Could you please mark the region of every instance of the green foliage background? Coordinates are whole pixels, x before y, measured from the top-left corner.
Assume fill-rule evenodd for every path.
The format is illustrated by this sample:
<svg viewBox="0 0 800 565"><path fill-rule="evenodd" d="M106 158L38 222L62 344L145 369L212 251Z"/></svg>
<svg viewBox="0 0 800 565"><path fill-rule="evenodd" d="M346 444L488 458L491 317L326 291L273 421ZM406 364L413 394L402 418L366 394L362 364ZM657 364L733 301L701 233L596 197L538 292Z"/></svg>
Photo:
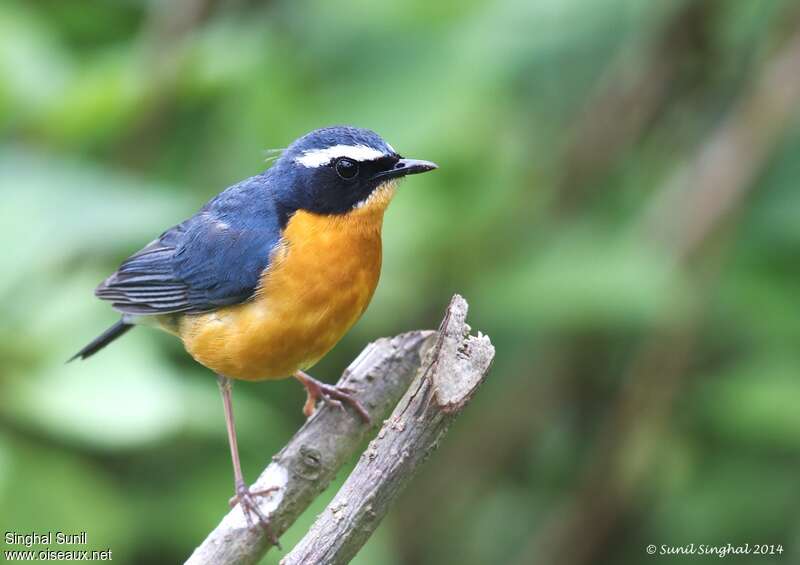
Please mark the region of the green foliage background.
<svg viewBox="0 0 800 565"><path fill-rule="evenodd" d="M436 160L441 170L406 182L386 216L384 271L373 304L361 322L313 372L331 382L369 340L436 324L453 291L470 300L472 326L492 336L498 354L489 382L356 560L361 564L643 563L646 544L783 544L783 561L799 560L800 533L800 310L800 137L795 112L766 151L743 197L684 263L676 263L667 249L689 227L662 199L675 175L697 157L800 22L791 2L643 2L638 0L274 1L6 0L0 8L0 222L4 235L0 287L0 531L88 531L88 549L112 548L115 563L181 562L224 513L232 485L220 400L212 375L191 361L172 336L140 328L89 362L64 365L64 360L116 319L110 308L93 298L92 290L120 261L225 187L266 167L264 153L322 125L345 123L373 128L407 156ZM293 382L236 385L235 398L245 473L251 479L302 422L303 390ZM337 489L336 483L282 540L290 548ZM666 217L667 239L651 234L652 216ZM764 563L767 558L751 556L738 562Z"/></svg>

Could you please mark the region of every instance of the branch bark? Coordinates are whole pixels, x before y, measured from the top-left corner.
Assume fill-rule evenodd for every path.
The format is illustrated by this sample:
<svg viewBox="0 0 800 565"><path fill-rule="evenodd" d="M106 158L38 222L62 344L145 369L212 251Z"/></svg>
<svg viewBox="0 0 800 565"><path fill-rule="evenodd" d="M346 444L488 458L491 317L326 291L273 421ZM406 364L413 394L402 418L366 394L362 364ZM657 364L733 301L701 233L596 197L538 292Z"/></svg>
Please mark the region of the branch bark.
<svg viewBox="0 0 800 565"><path fill-rule="evenodd" d="M270 519L274 533L280 536L328 485L337 471L353 454L372 429L366 426L351 412L322 405L264 470L252 487L254 491L278 486L278 491L259 499L261 509ZM346 370L338 383L355 390L355 396L367 409L373 422L381 422L408 388L421 364L422 357L434 340L435 331L416 331L389 338L382 338L368 345ZM194 565L213 564L249 564L258 562L271 546L262 528L248 528L242 510L238 505L226 515L221 522L195 550L186 563Z"/></svg>
<svg viewBox="0 0 800 565"><path fill-rule="evenodd" d="M486 376L494 356L494 348L488 338L479 333L477 337L469 335L470 327L466 324L467 302L457 294L451 301L434 347L429 352L419 374L375 439L370 444L346 482L300 543L281 561L281 565L341 564L349 562L372 534L388 511L389 506L415 474L419 466L437 446L451 423L467 404Z"/></svg>

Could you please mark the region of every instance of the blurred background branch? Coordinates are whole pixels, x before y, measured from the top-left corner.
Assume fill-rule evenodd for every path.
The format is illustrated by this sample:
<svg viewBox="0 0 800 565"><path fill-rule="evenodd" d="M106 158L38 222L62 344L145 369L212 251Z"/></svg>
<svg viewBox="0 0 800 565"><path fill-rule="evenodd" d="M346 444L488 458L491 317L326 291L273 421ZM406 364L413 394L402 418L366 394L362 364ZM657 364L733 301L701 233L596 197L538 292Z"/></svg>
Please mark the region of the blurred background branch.
<svg viewBox="0 0 800 565"><path fill-rule="evenodd" d="M609 170L632 144L642 137L645 131L667 112L675 98L699 87L707 77L705 70L716 63L710 36L716 12L719 8L719 0L701 0L694 2L681 2L651 35L645 35L638 40L643 44L635 53L624 51L611 63L598 80L598 87L591 91L577 121L570 128L569 141L562 157L563 165L556 187L558 209L564 212L577 209L587 197L598 197L588 193L595 179Z"/></svg>
<svg viewBox="0 0 800 565"><path fill-rule="evenodd" d="M792 123L792 118L800 102L800 18L800 11L793 9L788 15L794 17L793 32L763 63L727 117L698 149L695 159L675 175L656 193L642 229L645 237L666 248L677 268L686 269L697 281L696 295L687 310L676 317L674 312L663 311L663 327L647 338L632 358L623 387L596 439L592 454L576 494L535 537L529 550L521 555L519 564L537 561L571 564L592 562L636 497L646 474L652 472L676 396L682 387L703 323L704 309L720 269L716 263L703 262L700 268L687 264L690 258L700 261L698 256L709 243L709 239L724 226L744 203L748 190L756 187L754 181L766 165L766 160ZM636 453L636 461L630 461L630 453Z"/></svg>

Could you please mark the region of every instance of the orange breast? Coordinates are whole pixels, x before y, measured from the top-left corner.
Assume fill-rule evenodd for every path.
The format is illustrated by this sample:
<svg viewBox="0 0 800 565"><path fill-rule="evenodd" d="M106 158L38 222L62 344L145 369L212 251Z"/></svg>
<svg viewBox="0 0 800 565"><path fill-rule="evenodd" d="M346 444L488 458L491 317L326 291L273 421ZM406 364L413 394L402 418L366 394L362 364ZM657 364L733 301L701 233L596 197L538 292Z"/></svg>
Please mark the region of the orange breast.
<svg viewBox="0 0 800 565"><path fill-rule="evenodd" d="M179 320L177 330L187 350L196 360L217 373L234 378L253 380L282 378L313 365L331 349L360 317L370 302L379 278L381 263L381 229L384 210L395 190L392 184L365 206L344 215L328 216L299 211L292 216L284 232L283 241L273 253L269 267L262 275L260 287L251 301L205 314L184 316Z"/></svg>

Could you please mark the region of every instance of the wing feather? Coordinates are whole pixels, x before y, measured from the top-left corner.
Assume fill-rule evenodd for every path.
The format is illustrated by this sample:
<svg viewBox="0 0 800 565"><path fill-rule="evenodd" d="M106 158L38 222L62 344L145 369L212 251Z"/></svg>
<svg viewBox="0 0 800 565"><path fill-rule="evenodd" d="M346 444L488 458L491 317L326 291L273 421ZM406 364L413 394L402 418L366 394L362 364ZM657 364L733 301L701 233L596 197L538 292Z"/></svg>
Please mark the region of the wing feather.
<svg viewBox="0 0 800 565"><path fill-rule="evenodd" d="M281 231L279 218L272 208L262 206L256 209L241 205L243 193L254 188L245 184L230 188L204 207L198 214L166 231L157 239L124 261L116 271L97 287L95 294L100 298L111 302L114 308L124 313L140 315L155 315L181 312L200 313L247 300L255 293L262 273L268 266L270 253L280 240Z"/></svg>

